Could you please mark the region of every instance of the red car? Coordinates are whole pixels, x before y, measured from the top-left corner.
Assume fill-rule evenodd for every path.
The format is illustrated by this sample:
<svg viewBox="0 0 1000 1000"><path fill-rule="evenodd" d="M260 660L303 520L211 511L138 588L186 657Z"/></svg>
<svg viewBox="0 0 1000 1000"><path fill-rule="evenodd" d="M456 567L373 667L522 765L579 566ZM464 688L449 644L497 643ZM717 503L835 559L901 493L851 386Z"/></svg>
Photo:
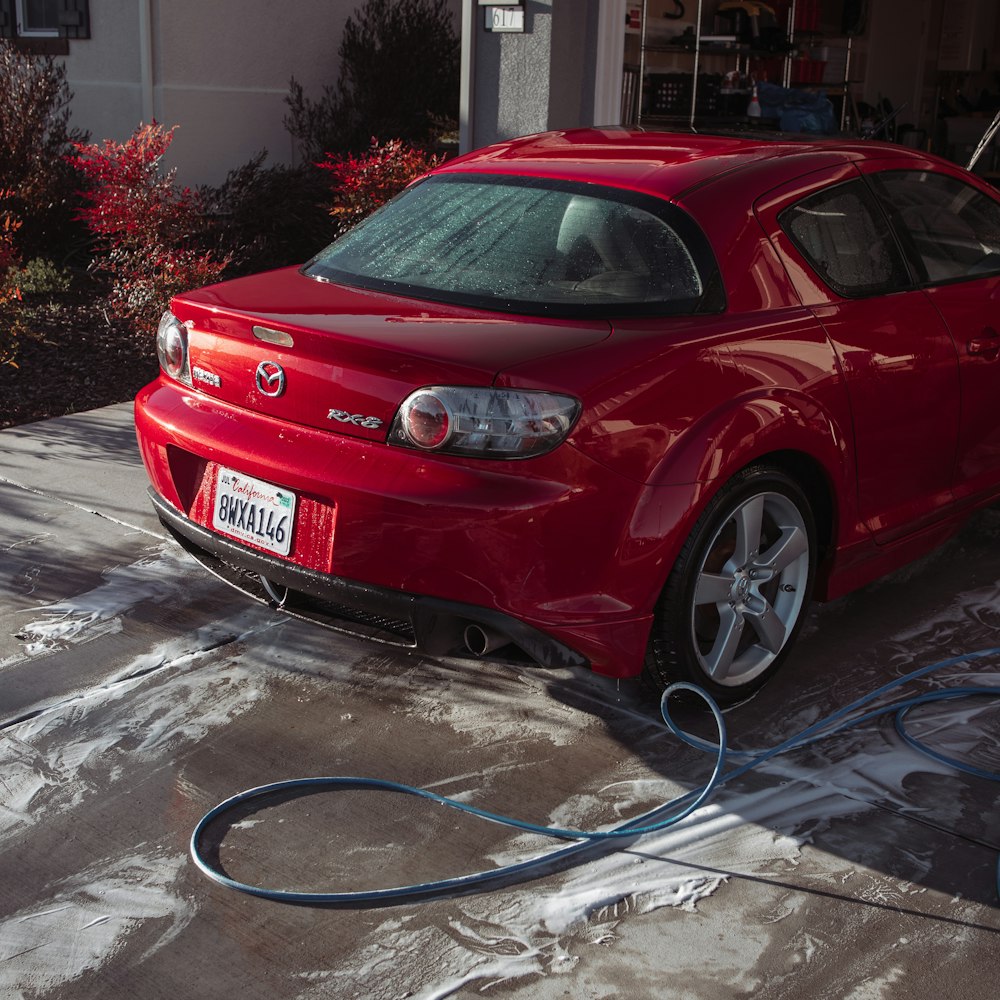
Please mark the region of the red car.
<svg viewBox="0 0 1000 1000"><path fill-rule="evenodd" d="M694 680L725 702L743 697L767 680L788 652L810 599L833 599L926 552L1000 492L1000 202L992 189L970 173L928 154L882 143L582 130L517 139L455 159L432 173L304 265L210 286L175 298L157 333L162 372L136 399L137 432L159 517L200 560L238 588L293 613L434 654L486 654L508 644L544 665L587 665L609 676Z"/></svg>

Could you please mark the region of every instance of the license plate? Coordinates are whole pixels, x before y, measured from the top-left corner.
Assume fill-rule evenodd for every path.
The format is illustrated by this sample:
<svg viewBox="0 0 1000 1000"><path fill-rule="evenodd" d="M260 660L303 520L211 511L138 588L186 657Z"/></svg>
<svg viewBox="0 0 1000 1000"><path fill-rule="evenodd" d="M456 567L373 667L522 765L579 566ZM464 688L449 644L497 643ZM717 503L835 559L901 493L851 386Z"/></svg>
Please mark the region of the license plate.
<svg viewBox="0 0 1000 1000"><path fill-rule="evenodd" d="M215 530L286 557L290 552L296 500L295 493L249 476L223 468L218 468L212 526Z"/></svg>

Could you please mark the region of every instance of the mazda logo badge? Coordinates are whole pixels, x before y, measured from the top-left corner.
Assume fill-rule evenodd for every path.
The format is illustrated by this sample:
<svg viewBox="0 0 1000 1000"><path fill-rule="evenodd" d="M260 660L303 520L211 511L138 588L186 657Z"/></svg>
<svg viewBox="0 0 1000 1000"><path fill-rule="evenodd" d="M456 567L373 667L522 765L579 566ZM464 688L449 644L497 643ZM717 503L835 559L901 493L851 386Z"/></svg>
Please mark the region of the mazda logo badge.
<svg viewBox="0 0 1000 1000"><path fill-rule="evenodd" d="M284 370L280 365L272 361L263 361L257 367L255 377L256 386L263 395L270 397L278 397L284 392L286 385L286 378Z"/></svg>

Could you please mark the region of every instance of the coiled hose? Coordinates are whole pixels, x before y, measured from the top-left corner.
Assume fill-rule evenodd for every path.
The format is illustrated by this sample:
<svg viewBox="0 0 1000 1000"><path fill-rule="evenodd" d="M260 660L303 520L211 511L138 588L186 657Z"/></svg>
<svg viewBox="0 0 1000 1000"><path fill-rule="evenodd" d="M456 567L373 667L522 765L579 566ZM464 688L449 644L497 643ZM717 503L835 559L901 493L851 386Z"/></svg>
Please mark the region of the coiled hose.
<svg viewBox="0 0 1000 1000"><path fill-rule="evenodd" d="M913 749L957 770L989 781L1000 781L1000 774L951 758L925 745L908 731L904 720L916 706L969 697L1000 698L1000 687L967 686L934 690L862 711L867 706L904 685L943 669L1000 654L998 646L936 662L885 684L771 748L760 750L733 750L728 747L724 715L708 693L691 683L672 684L661 698L661 711L667 727L687 745L716 755L711 777L704 785L608 830L590 831L544 826L504 816L419 788L383 779L344 776L301 778L270 783L240 792L215 806L199 822L191 835L190 852L194 863L206 876L223 886L263 898L282 902L362 906L410 898L426 898L450 895L493 884L525 881L555 867L565 867L568 858L606 840L631 840L675 825L706 803L720 786L737 778L778 756L807 746L884 715L894 714L896 731ZM302 892L253 885L237 881L206 860L200 843L208 826L238 806L279 793L315 789L391 791L415 796L486 820L569 843L528 860L460 876L388 888L334 892ZM671 717L668 704L673 693L687 691L702 699L714 718L719 742L704 741L681 730ZM1000 898L1000 861L998 857L995 887ZM739 762L732 770L724 770L728 760Z"/></svg>

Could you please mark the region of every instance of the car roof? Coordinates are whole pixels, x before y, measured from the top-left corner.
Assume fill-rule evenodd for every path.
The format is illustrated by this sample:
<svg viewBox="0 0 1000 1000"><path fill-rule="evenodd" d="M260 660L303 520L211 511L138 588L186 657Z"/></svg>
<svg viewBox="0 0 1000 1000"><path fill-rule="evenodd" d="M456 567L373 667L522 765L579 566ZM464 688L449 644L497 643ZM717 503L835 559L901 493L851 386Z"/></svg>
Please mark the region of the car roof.
<svg viewBox="0 0 1000 1000"><path fill-rule="evenodd" d="M929 156L901 146L881 142L772 133L741 133L663 132L614 127L555 131L517 138L477 150L447 163L437 173L467 172L524 175L610 184L673 199L685 192L729 173L781 158L784 173L794 166L789 159L801 160L802 173L851 160L897 158L903 163Z"/></svg>

